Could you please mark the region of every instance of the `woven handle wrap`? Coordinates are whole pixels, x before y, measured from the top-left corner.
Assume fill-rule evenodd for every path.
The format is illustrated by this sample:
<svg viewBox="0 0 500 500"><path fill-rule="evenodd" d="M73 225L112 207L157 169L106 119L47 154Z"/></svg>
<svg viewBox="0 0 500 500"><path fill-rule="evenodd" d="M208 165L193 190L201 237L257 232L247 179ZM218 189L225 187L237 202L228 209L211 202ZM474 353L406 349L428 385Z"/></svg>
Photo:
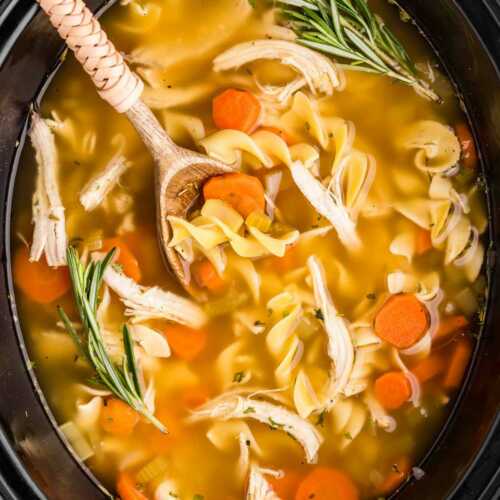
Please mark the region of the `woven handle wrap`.
<svg viewBox="0 0 500 500"><path fill-rule="evenodd" d="M121 113L128 111L139 99L143 89L143 83L130 69L114 46L108 39L97 20L81 0L39 0L41 7L49 17L52 24L73 52L78 60L92 79L98 90L100 96Z"/></svg>

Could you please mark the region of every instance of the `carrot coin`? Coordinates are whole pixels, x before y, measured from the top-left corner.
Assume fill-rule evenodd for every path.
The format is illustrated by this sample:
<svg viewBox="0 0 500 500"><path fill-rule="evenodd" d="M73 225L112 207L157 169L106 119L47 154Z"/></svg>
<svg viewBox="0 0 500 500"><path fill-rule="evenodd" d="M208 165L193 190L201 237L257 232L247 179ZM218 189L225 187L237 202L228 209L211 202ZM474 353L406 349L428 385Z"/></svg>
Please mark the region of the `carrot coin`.
<svg viewBox="0 0 500 500"><path fill-rule="evenodd" d="M215 294L218 294L224 291L226 287L226 282L220 277L212 263L207 259L193 263L191 270L195 281L198 286L206 289Z"/></svg>
<svg viewBox="0 0 500 500"><path fill-rule="evenodd" d="M374 386L375 395L377 399L383 407L389 410L394 410L400 408L411 397L411 386L406 376L401 371L395 371L386 373L376 379Z"/></svg>
<svg viewBox="0 0 500 500"><path fill-rule="evenodd" d="M105 240L103 243L102 251L108 252L114 248L116 248L116 263L121 266L125 275L137 282L140 282L142 275L138 261L125 242L119 238L111 238Z"/></svg>
<svg viewBox="0 0 500 500"><path fill-rule="evenodd" d="M123 500L148 500L146 496L140 491L140 486L137 484L135 482L131 476L125 472L120 472L118 478L116 487L118 495Z"/></svg>
<svg viewBox="0 0 500 500"><path fill-rule="evenodd" d="M175 355L181 359L188 361L194 360L206 347L208 337L205 330L197 330L183 325L175 324L171 324L166 327L164 331L170 346Z"/></svg>
<svg viewBox="0 0 500 500"><path fill-rule="evenodd" d="M313 471L308 474L300 484L294 500L358 500L359 494L357 489L350 477L343 472L334 468L324 467L316 467Z"/></svg>
<svg viewBox="0 0 500 500"><path fill-rule="evenodd" d="M100 414L100 419L101 427L108 433L121 436L129 436L139 421L139 414L128 405L122 401L116 398L109 398L105 403Z"/></svg>
<svg viewBox="0 0 500 500"><path fill-rule="evenodd" d="M429 320L427 311L423 304L412 294L399 294L393 296L387 300L377 314L375 320L375 332L378 337L400 349L408 348L417 342L424 334L427 330L429 325Z"/></svg>
<svg viewBox="0 0 500 500"><path fill-rule="evenodd" d="M230 129L239 130L246 133L250 133L254 131L258 124L261 113L261 106L259 101L255 95L245 90L227 89L213 99L212 106L212 114L215 125L220 129Z"/></svg>
<svg viewBox="0 0 500 500"><path fill-rule="evenodd" d="M463 379L472 354L472 344L470 340L464 337L457 342L454 348L443 383L444 388L452 390L459 387Z"/></svg>
<svg viewBox="0 0 500 500"><path fill-rule="evenodd" d="M21 246L17 251L14 257L13 268L13 274L14 282L25 295L31 300L40 304L49 304L60 298L70 290L71 286L71 282L69 272L66 266L55 268L48 266L43 256L38 262L31 262L29 259L29 251L25 246Z"/></svg>
<svg viewBox="0 0 500 500"><path fill-rule="evenodd" d="M260 180L256 177L241 173L231 173L213 177L203 185L203 193L205 200L212 199L219 199L229 204L244 217L246 217L255 211L264 211L265 207L265 193L264 188Z"/></svg>

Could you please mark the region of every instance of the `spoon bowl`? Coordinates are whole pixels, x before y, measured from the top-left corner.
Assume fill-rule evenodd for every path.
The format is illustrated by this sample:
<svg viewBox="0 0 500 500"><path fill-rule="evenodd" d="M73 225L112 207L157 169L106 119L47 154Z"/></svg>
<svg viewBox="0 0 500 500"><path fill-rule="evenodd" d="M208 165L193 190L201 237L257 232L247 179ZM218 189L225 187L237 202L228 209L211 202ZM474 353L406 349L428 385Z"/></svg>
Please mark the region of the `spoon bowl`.
<svg viewBox="0 0 500 500"><path fill-rule="evenodd" d="M186 219L190 210L196 203L202 191L202 184L212 177L233 171L230 167L201 155L196 154L191 151L179 148L179 156L170 158L170 164L166 167L162 165L157 167L156 184L156 197L157 215L156 219L158 240L162 253L166 262L184 288L192 295L197 295L191 279L189 267L186 262L175 249L168 245L171 238L171 228L167 217L172 215Z"/></svg>
<svg viewBox="0 0 500 500"><path fill-rule="evenodd" d="M152 154L155 161L156 174L155 179L156 215L157 237L164 260L182 285L192 295L197 295L196 290L191 281L189 267L179 254L169 244L171 237L171 229L168 220L169 216L187 217L190 210L195 204L201 194L203 184L211 177L235 171L231 166L199 153L177 146L168 136L152 112L140 99L127 113L127 116Z"/></svg>

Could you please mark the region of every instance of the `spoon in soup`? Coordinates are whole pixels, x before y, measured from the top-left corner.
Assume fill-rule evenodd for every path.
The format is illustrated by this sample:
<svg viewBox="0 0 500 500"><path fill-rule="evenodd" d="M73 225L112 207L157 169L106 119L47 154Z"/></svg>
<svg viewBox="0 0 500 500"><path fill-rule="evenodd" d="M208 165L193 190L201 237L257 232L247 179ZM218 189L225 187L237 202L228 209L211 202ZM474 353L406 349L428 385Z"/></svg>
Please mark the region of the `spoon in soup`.
<svg viewBox="0 0 500 500"><path fill-rule="evenodd" d="M91 78L101 97L114 107L116 111L125 114L136 130L153 157L156 169L155 182L157 235L162 253L168 265L185 289L192 294L196 292L191 282L189 269L175 250L169 246L171 230L167 217L173 215L185 218L201 193L202 184L211 177L234 171L231 166L194 151L177 146L167 134L147 105L140 99L144 85L137 75L132 72L120 53L116 49L94 16L81 0L38 0L41 7L48 16L51 22Z"/></svg>

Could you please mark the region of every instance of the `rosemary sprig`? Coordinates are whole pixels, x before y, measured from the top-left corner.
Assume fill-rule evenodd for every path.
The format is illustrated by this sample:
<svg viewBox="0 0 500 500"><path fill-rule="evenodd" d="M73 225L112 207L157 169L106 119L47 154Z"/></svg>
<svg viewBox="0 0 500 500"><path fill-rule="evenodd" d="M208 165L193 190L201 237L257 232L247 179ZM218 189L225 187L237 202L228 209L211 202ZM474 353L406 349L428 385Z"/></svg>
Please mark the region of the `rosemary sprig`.
<svg viewBox="0 0 500 500"><path fill-rule="evenodd" d="M428 83L419 77L416 69L405 49L396 37L387 27L381 18L370 11L366 0L276 0L282 14L298 37L298 41L304 45L347 61L351 69L382 74L386 75L413 87L420 95L439 103L441 98L433 91Z"/></svg>
<svg viewBox="0 0 500 500"><path fill-rule="evenodd" d="M67 250L67 261L71 279L75 301L82 323L83 335L77 332L62 307L58 306L58 313L67 331L71 336L80 352L94 369L96 373L98 381L120 399L146 418L160 430L166 432L165 426L148 410L144 401L130 332L125 324L123 328L124 357L121 367L114 364L107 353L103 339L97 319L97 310L100 290L104 273L114 254L114 248L102 260L92 261L86 267L82 263L75 248L70 246Z"/></svg>

